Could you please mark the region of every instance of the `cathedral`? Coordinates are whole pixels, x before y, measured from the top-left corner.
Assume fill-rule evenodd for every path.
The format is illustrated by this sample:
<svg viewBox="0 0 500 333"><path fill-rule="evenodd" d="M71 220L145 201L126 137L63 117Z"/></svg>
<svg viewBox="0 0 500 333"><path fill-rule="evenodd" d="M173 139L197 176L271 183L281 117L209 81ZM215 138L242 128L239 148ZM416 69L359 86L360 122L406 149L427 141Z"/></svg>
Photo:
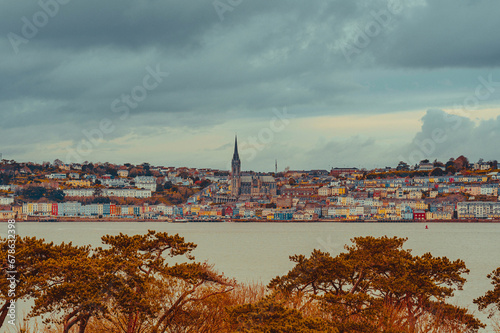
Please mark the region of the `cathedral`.
<svg viewBox="0 0 500 333"><path fill-rule="evenodd" d="M234 150L233 156L231 164L231 195L236 197L240 195L241 177L241 162L239 158L237 143L237 137L235 137L235 141Z"/></svg>
<svg viewBox="0 0 500 333"><path fill-rule="evenodd" d="M241 174L241 162L239 156L237 142L237 137L235 137L234 151L231 166L231 196L236 197L248 197L273 196L277 194L277 190L276 182L273 176L267 175L256 175L252 174L244 175Z"/></svg>

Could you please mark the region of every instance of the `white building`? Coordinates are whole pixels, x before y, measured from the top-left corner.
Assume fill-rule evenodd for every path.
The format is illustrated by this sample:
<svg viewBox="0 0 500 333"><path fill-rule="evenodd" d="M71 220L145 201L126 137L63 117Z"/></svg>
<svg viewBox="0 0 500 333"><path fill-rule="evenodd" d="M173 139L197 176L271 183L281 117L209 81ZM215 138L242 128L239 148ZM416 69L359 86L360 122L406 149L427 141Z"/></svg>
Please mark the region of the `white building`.
<svg viewBox="0 0 500 333"><path fill-rule="evenodd" d="M53 173L45 176L47 177L45 178L54 179L66 179L66 174L60 173Z"/></svg>
<svg viewBox="0 0 500 333"><path fill-rule="evenodd" d="M0 197L0 205L9 205L13 203L14 202L14 198L12 197Z"/></svg>
<svg viewBox="0 0 500 333"><path fill-rule="evenodd" d="M135 186L138 188L143 189L147 189L153 192L156 191L156 178L152 176L138 176L134 178L135 182Z"/></svg>
<svg viewBox="0 0 500 333"><path fill-rule="evenodd" d="M66 197L91 197L94 195L95 189L67 189L63 191Z"/></svg>
<svg viewBox="0 0 500 333"><path fill-rule="evenodd" d="M332 193L331 188L327 187L321 187L320 189L319 187L318 194L320 196L331 196Z"/></svg>
<svg viewBox="0 0 500 333"><path fill-rule="evenodd" d="M103 192L103 196L110 196L123 197L144 198L148 198L152 196L152 192L151 190L143 189L104 189Z"/></svg>
<svg viewBox="0 0 500 333"><path fill-rule="evenodd" d="M480 193L481 195L496 196L498 195L498 185L482 185L480 189Z"/></svg>
<svg viewBox="0 0 500 333"><path fill-rule="evenodd" d="M80 179L80 174L78 173L70 173L69 176L70 179Z"/></svg>
<svg viewBox="0 0 500 333"><path fill-rule="evenodd" d="M10 191L11 189L11 185L0 185L0 191Z"/></svg>
<svg viewBox="0 0 500 333"><path fill-rule="evenodd" d="M421 171L430 171L434 169L434 167L433 163L420 163L418 167L418 170Z"/></svg>
<svg viewBox="0 0 500 333"><path fill-rule="evenodd" d="M102 196L112 196L128 198L148 198L152 196L151 190L141 189L102 189ZM69 197L90 197L94 196L95 189L69 189L67 190L63 190L64 194Z"/></svg>
<svg viewBox="0 0 500 333"><path fill-rule="evenodd" d="M130 185L128 181L125 179L100 179L101 184L110 187L123 187L128 186Z"/></svg>
<svg viewBox="0 0 500 333"><path fill-rule="evenodd" d="M458 202L457 205L457 210L458 218L500 218L500 202Z"/></svg>

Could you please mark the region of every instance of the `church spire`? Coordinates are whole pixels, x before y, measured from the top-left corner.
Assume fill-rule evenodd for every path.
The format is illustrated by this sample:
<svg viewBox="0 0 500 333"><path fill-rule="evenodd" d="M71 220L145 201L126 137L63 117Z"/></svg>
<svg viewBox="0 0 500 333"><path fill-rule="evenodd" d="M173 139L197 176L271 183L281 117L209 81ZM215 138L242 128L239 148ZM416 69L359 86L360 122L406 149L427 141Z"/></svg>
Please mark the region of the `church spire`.
<svg viewBox="0 0 500 333"><path fill-rule="evenodd" d="M235 143L234 147L233 160L239 160L239 156L237 144L237 137L235 134Z"/></svg>
<svg viewBox="0 0 500 333"><path fill-rule="evenodd" d="M235 134L235 142L233 158L231 164L231 194L236 197L240 195L240 189L241 181L240 176L241 166L241 162L239 158L237 143L237 137Z"/></svg>

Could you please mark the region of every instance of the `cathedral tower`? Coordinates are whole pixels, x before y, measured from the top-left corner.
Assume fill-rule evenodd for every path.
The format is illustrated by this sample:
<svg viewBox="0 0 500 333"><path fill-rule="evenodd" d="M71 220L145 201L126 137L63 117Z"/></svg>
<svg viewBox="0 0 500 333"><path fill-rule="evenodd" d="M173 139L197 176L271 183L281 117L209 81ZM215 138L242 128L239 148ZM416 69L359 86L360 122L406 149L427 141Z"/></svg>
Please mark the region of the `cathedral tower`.
<svg viewBox="0 0 500 333"><path fill-rule="evenodd" d="M240 177L241 166L241 162L239 158L237 143L237 138L235 135L235 140L234 151L232 160L231 165L231 195L234 196L238 196L240 193L241 180Z"/></svg>

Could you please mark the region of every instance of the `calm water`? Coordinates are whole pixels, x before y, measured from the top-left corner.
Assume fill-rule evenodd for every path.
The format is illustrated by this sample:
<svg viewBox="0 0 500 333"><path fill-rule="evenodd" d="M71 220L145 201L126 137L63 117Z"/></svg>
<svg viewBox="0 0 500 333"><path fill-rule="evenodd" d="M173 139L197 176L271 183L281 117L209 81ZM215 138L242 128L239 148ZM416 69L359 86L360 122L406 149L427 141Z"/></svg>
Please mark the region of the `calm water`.
<svg viewBox="0 0 500 333"><path fill-rule="evenodd" d="M183 224L161 223L141 223L127 222L105 223L17 223L17 233L22 236L34 236L58 243L71 241L75 244L101 245L100 237L106 234L140 234L152 229L173 234L178 233L188 241L198 244L198 248L194 252L197 261L208 261L227 276L236 278L240 282L260 282L267 284L274 276L286 274L293 266L288 257L294 254L309 254L315 248L327 251L334 255L342 252L345 244L350 244L350 239L357 236L396 236L408 238L405 248L412 249L412 253L416 255L428 252L435 256L447 256L450 260L463 259L470 271L464 290L456 293L452 303L468 307L477 313L477 309L472 303L473 299L484 294L492 286L485 276L500 265L500 224L432 223L427 230L424 224L414 223L227 223L189 223ZM5 227L0 234L5 238ZM486 322L484 315L477 315Z"/></svg>

